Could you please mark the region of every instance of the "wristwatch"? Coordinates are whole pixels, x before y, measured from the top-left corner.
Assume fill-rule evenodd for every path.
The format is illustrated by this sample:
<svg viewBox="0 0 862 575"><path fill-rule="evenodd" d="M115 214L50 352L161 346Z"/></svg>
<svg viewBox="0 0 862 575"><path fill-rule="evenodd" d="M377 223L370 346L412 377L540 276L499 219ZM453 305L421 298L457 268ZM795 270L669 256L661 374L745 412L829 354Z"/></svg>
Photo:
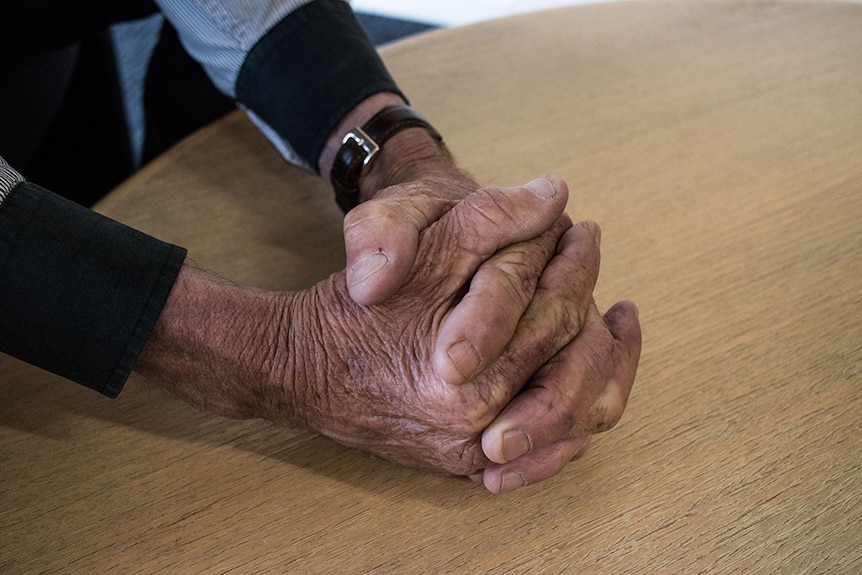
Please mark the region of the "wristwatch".
<svg viewBox="0 0 862 575"><path fill-rule="evenodd" d="M370 167L379 151L392 136L408 128L422 127L442 146L442 137L418 112L407 106L392 105L382 109L361 127L356 127L344 136L341 147L337 153L330 173L330 177L339 206L346 212L359 204L359 182L361 177Z"/></svg>

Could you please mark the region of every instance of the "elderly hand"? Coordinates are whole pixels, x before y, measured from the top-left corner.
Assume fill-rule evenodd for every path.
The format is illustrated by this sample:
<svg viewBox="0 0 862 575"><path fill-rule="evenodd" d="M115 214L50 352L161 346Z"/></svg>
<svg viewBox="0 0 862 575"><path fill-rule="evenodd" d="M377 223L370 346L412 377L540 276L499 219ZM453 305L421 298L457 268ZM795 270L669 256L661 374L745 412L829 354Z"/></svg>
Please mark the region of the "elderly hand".
<svg viewBox="0 0 862 575"><path fill-rule="evenodd" d="M416 262L401 290L382 305L360 306L349 297L345 273L339 273L303 292L287 294L249 290L185 268L139 361L138 370L199 406L229 417L263 417L283 426L311 428L344 443L405 465L441 472L470 475L484 471L486 485L494 492L511 487L498 478L513 470L520 483L537 481L562 469L569 445L557 446L571 436L582 390L558 384L554 368L543 374L540 366L569 365L568 354L577 352L586 330L579 335L581 301L593 290L598 254L594 224L572 226L560 215L566 201L565 187L560 181L538 180L525 187L506 190L485 189L470 196L423 233ZM525 314L505 329L515 332L502 353L462 386L449 384L434 370L434 358L440 355L440 334L459 312L481 304L485 284L508 267L517 271L511 302L531 301ZM507 463L495 463L494 437L510 430L533 438L530 452ZM535 392L545 381L557 387L564 405L539 414L538 429L530 426ZM630 386L636 360L634 338L620 339L622 390ZM586 412L575 433L589 433L601 426ZM485 280L473 274L484 261ZM508 458L514 452L503 443L500 451Z"/></svg>
<svg viewBox="0 0 862 575"><path fill-rule="evenodd" d="M530 243L506 247L479 267L468 294L442 327L433 361L437 373L450 384L464 383L479 373L509 345L517 322L547 325L549 303L544 294L567 293L568 302L567 320L550 325L565 325L566 333L578 334L535 375L533 379L483 434L483 452L493 463L472 478L496 493L549 478L586 451L592 434L612 428L622 415L635 377L642 343L636 307L630 302L619 302L602 317L591 295L599 269L599 226L585 223L568 232L559 253L581 269L576 281L570 281L565 274L543 277L535 302L529 289L517 289L524 276L519 260ZM472 189L470 179L451 167L434 176L386 188L348 214L344 222L348 261L348 284L351 296L362 304L384 301L401 285L414 262L420 234ZM545 340L533 344L548 347L554 336L546 331Z"/></svg>
<svg viewBox="0 0 862 575"><path fill-rule="evenodd" d="M304 423L340 441L409 466L469 475L482 469L485 485L495 493L552 476L581 451L589 434L609 429L620 417L633 382L640 348L640 334L633 305L621 303L608 315L610 330L598 316L591 295L598 271L598 227L588 222L572 227L564 216L551 219L533 196L519 210L506 206L499 192L483 191L461 204L422 234L415 262L403 288L384 303L367 307L356 306L347 295L344 277L337 276L308 294L299 309L318 310L302 324L323 325L324 339L304 365L337 401L325 401L325 410L314 410ZM457 369L452 375L464 384L454 385L439 374L451 365L451 346L462 341L452 333L466 329L481 346L484 337L498 340L485 347L502 349L467 377ZM516 229L542 230L541 224L552 228L537 238L510 245ZM554 183L556 202L567 195L563 181L538 181L530 185L549 194L548 184ZM472 342L465 356L476 359ZM311 396L319 395L318 386L311 384ZM369 326L378 336L368 340ZM385 334L400 334L395 342ZM533 376L522 392L522 384Z"/></svg>
<svg viewBox="0 0 862 575"><path fill-rule="evenodd" d="M530 300L539 279L569 223L560 215L566 202L565 188L542 178L524 187L501 190L488 189L475 192L422 234L416 261L402 289L382 304L361 307L349 297L345 274L338 274L290 298L283 323L290 326L280 365L287 364L293 380L291 408L266 412L263 416L287 426L304 425L349 445L408 466L456 474L472 474L489 464L481 447L481 433L537 369L575 335L556 324L551 331L555 340L548 349L516 346L486 368L482 375L463 385L451 385L438 375L433 366L437 337L461 305L474 306L469 296L484 290L481 278L473 276L481 263L489 259L490 269L507 264L494 255L503 247L533 239L518 259L520 281L512 290L518 292L516 306ZM492 327L514 333L520 312L512 324ZM567 264L564 258L558 258L548 269ZM486 317L512 315L495 310Z"/></svg>

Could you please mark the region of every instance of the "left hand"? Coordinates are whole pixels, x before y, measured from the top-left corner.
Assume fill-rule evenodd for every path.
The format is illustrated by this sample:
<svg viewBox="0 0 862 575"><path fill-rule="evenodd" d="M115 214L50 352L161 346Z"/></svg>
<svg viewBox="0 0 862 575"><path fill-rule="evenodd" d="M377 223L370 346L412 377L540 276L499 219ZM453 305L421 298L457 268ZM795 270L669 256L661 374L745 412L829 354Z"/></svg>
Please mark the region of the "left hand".
<svg viewBox="0 0 862 575"><path fill-rule="evenodd" d="M482 442L486 457L495 462L475 478L496 492L549 477L586 450L591 434L611 427L622 414L636 373L641 344L636 308L629 302L618 303L602 319L591 296L598 270L598 248L594 262L581 265L587 277L592 264L593 275L581 281L581 292L570 294L575 309L568 327L577 336L544 367L485 432ZM363 203L348 214L344 223L347 258L347 279L350 296L360 304L383 303L399 289L414 264L420 233L479 186L428 138L423 130L408 130L392 139L373 170L361 181ZM531 305L532 291L505 288L519 285L520 266L518 248L510 245L479 267L468 294L442 326L433 359L437 373L451 384L463 383L482 372L507 346L521 315L530 304L529 316L540 317L549 304L539 305L542 292ZM452 345L466 341L469 354L446 354ZM589 227L598 242L598 226ZM554 339L548 333L542 345ZM485 329L490 324L504 329Z"/></svg>
<svg viewBox="0 0 862 575"><path fill-rule="evenodd" d="M527 244L506 247L481 265L470 285L470 291L445 320L438 337L434 361L437 372L449 383L462 383L476 376L508 346L515 348L525 344L520 339L532 330L530 345L544 349L553 344L556 355L540 369L483 434L482 447L491 464L472 478L498 493L549 478L586 452L592 435L612 428L621 418L635 378L641 347L641 336L636 307L631 302L619 302L602 317L591 295L599 269L600 228L586 221L570 229L559 243L557 255L577 265L578 278L551 273L544 274L534 291L505 288L518 285L519 253ZM348 246L377 245L377 250L388 250L385 262L412 265L415 254L412 247L422 229L452 205L452 201L436 201L429 186L421 181L382 190L379 198L358 207L348 215L345 225ZM470 368L458 370L445 350L459 341L468 341L482 360L469 375ZM390 281L388 289L398 289L397 267L379 269L377 288ZM444 194L454 196L464 184L458 177ZM561 343L553 338L562 330L570 330L573 339ZM554 178L555 186L565 188L565 183ZM512 339L518 322L518 334Z"/></svg>

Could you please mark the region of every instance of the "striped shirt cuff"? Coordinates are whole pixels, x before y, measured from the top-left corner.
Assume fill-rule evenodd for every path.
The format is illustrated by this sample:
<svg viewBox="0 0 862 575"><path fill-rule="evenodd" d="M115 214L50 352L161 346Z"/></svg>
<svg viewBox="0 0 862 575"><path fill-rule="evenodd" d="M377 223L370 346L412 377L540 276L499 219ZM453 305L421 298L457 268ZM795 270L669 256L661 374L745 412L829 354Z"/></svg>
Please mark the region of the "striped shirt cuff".
<svg viewBox="0 0 862 575"><path fill-rule="evenodd" d="M364 99L379 92L401 93L349 5L341 0L316 0L297 10L266 33L249 52L236 81L236 95L253 120L288 161L317 170L317 162L328 137L343 118Z"/></svg>
<svg viewBox="0 0 862 575"><path fill-rule="evenodd" d="M8 165L8 163L0 155L0 206L2 206L6 199L15 187L24 181L24 178Z"/></svg>

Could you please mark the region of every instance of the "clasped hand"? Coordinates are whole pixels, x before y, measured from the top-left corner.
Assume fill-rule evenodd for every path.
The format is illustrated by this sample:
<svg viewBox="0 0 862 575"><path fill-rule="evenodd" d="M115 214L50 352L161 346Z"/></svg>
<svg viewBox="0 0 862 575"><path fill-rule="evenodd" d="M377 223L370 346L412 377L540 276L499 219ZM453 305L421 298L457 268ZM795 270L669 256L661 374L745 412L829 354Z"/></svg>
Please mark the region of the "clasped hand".
<svg viewBox="0 0 862 575"><path fill-rule="evenodd" d="M622 301L600 316L592 297L599 266L599 227L587 221L574 226L564 212L568 191L557 178L541 178L524 186L504 189L483 188L425 218L413 213L416 241L368 250L368 241L380 237L380 215L389 213L385 199L365 203L348 215L348 268L302 292L268 292L241 287L185 265L136 366L138 371L196 405L229 418L261 417L283 426L309 428L341 442L406 466L472 477L496 493L549 478L584 451L592 434L611 428L621 417L633 382L640 351L640 332L635 305Z"/></svg>
<svg viewBox="0 0 862 575"><path fill-rule="evenodd" d="M563 212L568 197L564 181L542 178L522 187L505 189L484 188L468 196L421 233L413 265L399 291L378 304L365 306L355 303L350 292L376 274L384 274L393 254L370 251L361 274L355 261L349 288L343 272L291 298L284 322L290 326L286 358L297 394L290 411L263 414L278 423L307 426L342 443L408 466L475 477L494 493L538 481L554 474L584 451L592 434L611 428L621 417L633 382L640 350L640 332L634 305L623 301L601 317L591 296L599 269L599 227L589 221L573 226ZM381 212L371 207L349 216L346 226L355 230L365 218Z"/></svg>

